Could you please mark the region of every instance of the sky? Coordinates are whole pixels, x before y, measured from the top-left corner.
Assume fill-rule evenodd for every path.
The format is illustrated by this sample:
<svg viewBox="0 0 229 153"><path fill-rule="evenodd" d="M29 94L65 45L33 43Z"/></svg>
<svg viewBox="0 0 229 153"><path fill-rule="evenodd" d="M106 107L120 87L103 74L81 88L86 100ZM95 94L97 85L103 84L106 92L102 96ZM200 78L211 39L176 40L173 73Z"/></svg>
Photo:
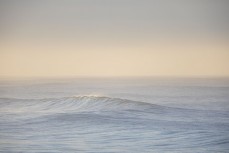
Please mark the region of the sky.
<svg viewBox="0 0 229 153"><path fill-rule="evenodd" d="M91 77L98 76L164 76L187 77L205 76L212 77L229 77L229 0L116 0L10 0L0 0L0 77L62 77L87 76Z"/></svg>

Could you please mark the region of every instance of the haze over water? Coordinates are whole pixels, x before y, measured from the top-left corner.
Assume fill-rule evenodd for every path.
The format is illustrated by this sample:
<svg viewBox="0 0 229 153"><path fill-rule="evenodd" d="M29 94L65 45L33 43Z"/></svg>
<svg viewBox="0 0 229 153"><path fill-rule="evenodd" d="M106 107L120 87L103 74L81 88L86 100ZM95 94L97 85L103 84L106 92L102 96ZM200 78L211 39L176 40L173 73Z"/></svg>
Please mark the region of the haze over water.
<svg viewBox="0 0 229 153"><path fill-rule="evenodd" d="M108 76L112 77L121 76L158 76L193 77L221 77L229 76L228 66L229 64L229 45L228 40L229 14L228 10L229 2L226 0L177 0L173 1L167 0L101 0L67 0L63 1L59 0L38 1L24 0L20 1L14 0L1 0L0 11L1 29L0 42L0 76L7 77L81 77L85 76L89 77Z"/></svg>

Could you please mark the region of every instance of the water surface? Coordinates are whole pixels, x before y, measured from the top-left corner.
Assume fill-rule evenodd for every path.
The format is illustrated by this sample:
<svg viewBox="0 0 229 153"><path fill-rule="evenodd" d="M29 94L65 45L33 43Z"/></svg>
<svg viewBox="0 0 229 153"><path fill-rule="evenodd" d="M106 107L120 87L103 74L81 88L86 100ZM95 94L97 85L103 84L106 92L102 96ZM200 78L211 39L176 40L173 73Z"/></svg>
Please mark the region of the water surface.
<svg viewBox="0 0 229 153"><path fill-rule="evenodd" d="M228 79L198 79L138 78L101 78L93 79L89 78L79 79L58 79L14 80L2 80L0 84L0 152L61 152L107 152L148 152L227 152L229 148L229 86Z"/></svg>

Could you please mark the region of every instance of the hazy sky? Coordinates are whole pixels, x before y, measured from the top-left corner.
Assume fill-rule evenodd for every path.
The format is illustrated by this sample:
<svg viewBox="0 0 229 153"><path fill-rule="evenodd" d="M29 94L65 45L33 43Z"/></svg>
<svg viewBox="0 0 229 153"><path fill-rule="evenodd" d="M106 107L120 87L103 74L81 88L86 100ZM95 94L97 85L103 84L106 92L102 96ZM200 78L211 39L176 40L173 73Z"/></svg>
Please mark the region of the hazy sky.
<svg viewBox="0 0 229 153"><path fill-rule="evenodd" d="M0 76L11 76L15 77L32 76L54 76L58 77L65 76L229 76L229 0L19 0L0 0Z"/></svg>

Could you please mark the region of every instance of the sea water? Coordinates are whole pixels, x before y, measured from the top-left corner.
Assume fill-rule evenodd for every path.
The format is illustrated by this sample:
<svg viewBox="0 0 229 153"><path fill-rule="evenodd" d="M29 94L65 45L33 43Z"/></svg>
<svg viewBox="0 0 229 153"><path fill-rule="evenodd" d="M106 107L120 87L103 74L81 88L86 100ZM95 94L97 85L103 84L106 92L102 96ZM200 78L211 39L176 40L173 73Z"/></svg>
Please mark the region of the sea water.
<svg viewBox="0 0 229 153"><path fill-rule="evenodd" d="M7 153L15 153L19 152L28 153L34 152L47 153L77 152L81 153L117 153L115 152L128 153L189 152L207 152L229 152L229 80L224 78L213 79L201 78L197 79L171 78L82 78L50 79L24 79L16 80L2 79L0 83L0 152Z"/></svg>

